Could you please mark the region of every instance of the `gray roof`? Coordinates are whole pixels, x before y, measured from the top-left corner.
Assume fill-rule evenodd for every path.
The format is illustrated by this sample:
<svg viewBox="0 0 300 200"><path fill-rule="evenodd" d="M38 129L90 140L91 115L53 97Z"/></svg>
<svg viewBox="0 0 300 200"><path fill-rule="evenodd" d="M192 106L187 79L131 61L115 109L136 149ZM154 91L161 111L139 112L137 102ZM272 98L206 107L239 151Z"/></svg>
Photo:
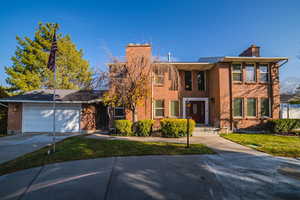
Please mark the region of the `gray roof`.
<svg viewBox="0 0 300 200"><path fill-rule="evenodd" d="M88 103L97 101L101 101L101 99L105 90L75 90L57 89L56 92L56 101L61 102ZM23 94L0 99L0 102L49 102L53 101L53 90L47 89L40 89L38 90L34 90Z"/></svg>
<svg viewBox="0 0 300 200"><path fill-rule="evenodd" d="M296 94L281 94L280 97L281 103L287 103L293 101L298 101L300 100L300 96Z"/></svg>

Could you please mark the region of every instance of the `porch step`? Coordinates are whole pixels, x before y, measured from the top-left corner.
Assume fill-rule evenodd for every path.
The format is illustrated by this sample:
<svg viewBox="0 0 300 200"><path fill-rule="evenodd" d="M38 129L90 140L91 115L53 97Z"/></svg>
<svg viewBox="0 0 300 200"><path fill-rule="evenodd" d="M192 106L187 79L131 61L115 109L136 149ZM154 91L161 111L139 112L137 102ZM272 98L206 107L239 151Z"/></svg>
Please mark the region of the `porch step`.
<svg viewBox="0 0 300 200"><path fill-rule="evenodd" d="M193 136L205 136L205 135L207 136L212 135L210 136L215 135L217 135L219 132L219 128L204 126L202 127L195 127L195 129L193 133Z"/></svg>

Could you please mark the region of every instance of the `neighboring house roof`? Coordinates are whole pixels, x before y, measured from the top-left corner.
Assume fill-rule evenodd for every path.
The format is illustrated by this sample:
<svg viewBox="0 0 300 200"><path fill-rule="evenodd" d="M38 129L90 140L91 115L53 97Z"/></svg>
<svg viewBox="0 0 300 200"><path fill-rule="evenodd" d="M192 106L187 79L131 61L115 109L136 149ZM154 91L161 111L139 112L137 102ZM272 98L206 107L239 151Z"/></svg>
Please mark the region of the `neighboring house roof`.
<svg viewBox="0 0 300 200"><path fill-rule="evenodd" d="M295 101L300 101L300 96L295 94L282 94L281 93L280 98L281 103L287 103Z"/></svg>
<svg viewBox="0 0 300 200"><path fill-rule="evenodd" d="M56 101L59 103L89 103L101 101L103 94L106 90L75 90L57 89L56 92ZM39 103L53 102L53 90L47 89L41 89L37 90L34 90L23 94L0 99L0 102L41 102Z"/></svg>

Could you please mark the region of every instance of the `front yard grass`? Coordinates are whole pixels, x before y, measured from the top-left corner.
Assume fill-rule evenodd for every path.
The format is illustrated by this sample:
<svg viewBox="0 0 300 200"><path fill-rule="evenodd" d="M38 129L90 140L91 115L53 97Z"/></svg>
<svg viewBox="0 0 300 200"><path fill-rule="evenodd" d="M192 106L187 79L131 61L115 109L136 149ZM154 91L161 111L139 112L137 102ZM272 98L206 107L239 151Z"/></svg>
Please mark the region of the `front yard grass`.
<svg viewBox="0 0 300 200"><path fill-rule="evenodd" d="M300 137L296 136L283 136L268 134L239 134L233 133L231 134L221 134L221 136L227 139L240 144L253 148L257 150L265 152L269 154L277 156L294 157L300 157Z"/></svg>
<svg viewBox="0 0 300 200"><path fill-rule="evenodd" d="M158 142L142 142L118 140L104 140L87 138L83 136L78 136L74 137L68 138L56 144L56 152L46 157L49 147L46 147L31 153L27 154L16 159L2 164L0 164L0 175L38 166L45 164L47 164L75 160L90 159L103 157L124 156L158 155L171 155L194 154L213 154L213 151L204 145L200 144L191 144L189 148L185 148L185 144Z"/></svg>

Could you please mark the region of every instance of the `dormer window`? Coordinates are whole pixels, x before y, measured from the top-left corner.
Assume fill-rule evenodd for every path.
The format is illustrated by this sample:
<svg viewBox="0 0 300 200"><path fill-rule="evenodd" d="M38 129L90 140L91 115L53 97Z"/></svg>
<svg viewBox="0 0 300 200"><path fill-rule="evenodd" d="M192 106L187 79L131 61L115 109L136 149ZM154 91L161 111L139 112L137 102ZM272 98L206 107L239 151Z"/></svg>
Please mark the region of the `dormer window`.
<svg viewBox="0 0 300 200"><path fill-rule="evenodd" d="M256 80L256 72L255 65L253 64L247 64L245 68L246 68L246 81L249 82L255 82Z"/></svg>

